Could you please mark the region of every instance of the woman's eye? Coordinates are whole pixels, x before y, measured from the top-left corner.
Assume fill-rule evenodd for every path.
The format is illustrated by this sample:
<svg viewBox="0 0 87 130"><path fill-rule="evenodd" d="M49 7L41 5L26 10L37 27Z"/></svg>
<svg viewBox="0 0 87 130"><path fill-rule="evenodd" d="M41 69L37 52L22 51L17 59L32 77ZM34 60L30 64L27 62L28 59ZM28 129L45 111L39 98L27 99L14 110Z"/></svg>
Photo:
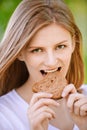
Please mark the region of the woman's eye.
<svg viewBox="0 0 87 130"><path fill-rule="evenodd" d="M39 52L42 52L42 49L38 48L31 51L33 53Z"/></svg>
<svg viewBox="0 0 87 130"><path fill-rule="evenodd" d="M58 44L57 49L63 49L67 46L63 45L59 45Z"/></svg>

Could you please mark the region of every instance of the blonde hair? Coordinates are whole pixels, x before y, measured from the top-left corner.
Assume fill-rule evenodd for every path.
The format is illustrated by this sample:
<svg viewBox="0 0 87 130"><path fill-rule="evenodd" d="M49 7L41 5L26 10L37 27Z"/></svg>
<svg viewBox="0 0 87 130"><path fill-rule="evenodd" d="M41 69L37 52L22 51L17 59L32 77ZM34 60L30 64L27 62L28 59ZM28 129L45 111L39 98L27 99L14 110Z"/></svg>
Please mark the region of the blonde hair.
<svg viewBox="0 0 87 130"><path fill-rule="evenodd" d="M28 79L29 75L26 66L24 62L18 60L17 58L20 53L29 43L31 39L37 31L43 27L48 25L54 22L57 24L62 26L70 32L72 37L74 38L75 44L75 49L72 55L70 66L66 77L69 83L73 83L78 89L83 82L84 78L83 63L81 55L81 51L82 39L80 31L75 23L73 16L71 12L65 3L61 0L23 0L18 6L11 17L6 30L3 38L0 44L0 95L2 95L8 92L14 88L16 88L20 86Z"/></svg>

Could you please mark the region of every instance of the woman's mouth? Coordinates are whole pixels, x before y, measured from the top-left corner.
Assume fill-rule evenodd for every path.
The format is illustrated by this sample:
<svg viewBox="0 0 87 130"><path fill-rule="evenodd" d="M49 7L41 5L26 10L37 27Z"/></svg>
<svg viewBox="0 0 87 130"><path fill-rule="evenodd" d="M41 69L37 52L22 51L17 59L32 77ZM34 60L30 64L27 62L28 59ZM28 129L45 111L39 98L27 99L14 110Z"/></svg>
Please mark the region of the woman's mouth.
<svg viewBox="0 0 87 130"><path fill-rule="evenodd" d="M40 70L41 74L44 76L48 74L49 73L53 73L57 71L60 71L62 67L57 67L59 68L48 70Z"/></svg>

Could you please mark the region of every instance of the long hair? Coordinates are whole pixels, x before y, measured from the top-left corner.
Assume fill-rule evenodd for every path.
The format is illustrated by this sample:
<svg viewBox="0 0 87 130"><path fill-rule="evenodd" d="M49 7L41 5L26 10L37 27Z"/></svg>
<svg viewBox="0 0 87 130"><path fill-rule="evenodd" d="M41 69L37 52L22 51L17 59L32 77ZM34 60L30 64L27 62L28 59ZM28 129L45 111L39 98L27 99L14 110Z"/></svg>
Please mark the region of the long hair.
<svg viewBox="0 0 87 130"><path fill-rule="evenodd" d="M39 29L43 28L43 27L55 22L57 24L62 26L67 30L69 31L72 37L73 38L74 38L75 45L75 49L72 55L71 60L71 61L68 72L66 77L69 83L73 83L78 89L83 82L84 78L84 70L82 58L81 54L82 38L80 31L75 23L75 21L71 12L67 6L63 1L64 0L23 0L18 6L15 10L13 14L10 19L3 38L0 44L0 95L2 95L8 92L14 88L18 88L19 87L28 79L29 75L26 66L24 62L18 60L17 58L21 51L28 45L29 45L30 40L32 39Z"/></svg>

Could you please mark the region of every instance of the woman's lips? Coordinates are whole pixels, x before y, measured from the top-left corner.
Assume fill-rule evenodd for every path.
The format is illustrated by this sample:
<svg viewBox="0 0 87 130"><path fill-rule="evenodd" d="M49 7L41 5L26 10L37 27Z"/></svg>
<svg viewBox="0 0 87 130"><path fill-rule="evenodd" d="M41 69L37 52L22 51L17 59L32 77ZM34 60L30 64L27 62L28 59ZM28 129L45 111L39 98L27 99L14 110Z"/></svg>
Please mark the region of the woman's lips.
<svg viewBox="0 0 87 130"><path fill-rule="evenodd" d="M45 70L40 70L40 71L42 75L46 75L48 73L52 73L58 71L62 70L61 69L61 67L59 67L55 69Z"/></svg>

